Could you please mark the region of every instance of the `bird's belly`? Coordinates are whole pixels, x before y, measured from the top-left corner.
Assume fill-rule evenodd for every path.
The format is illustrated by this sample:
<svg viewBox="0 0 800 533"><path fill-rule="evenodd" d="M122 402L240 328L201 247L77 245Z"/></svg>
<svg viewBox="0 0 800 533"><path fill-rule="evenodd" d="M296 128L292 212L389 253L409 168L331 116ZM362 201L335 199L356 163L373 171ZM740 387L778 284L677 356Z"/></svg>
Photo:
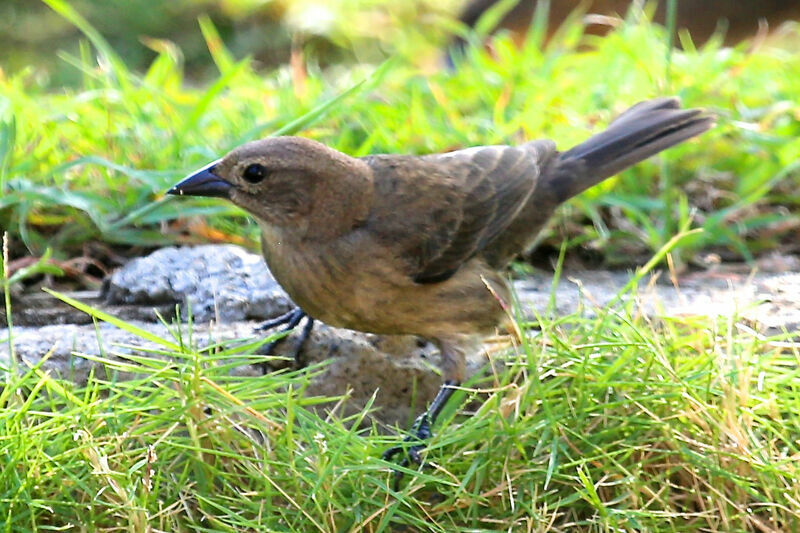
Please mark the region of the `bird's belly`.
<svg viewBox="0 0 800 533"><path fill-rule="evenodd" d="M366 332L384 334L409 334L432 337L445 333L473 333L491 330L501 318L502 310L495 297L486 286L485 279L495 288L495 292L507 298L507 288L501 277L495 272L478 265L464 267L453 277L443 282L426 284L416 283L407 276L388 269L381 269L382 261L363 261L359 263L340 264L329 254L312 253L303 255L294 253L277 257L272 253L268 261L276 279L298 306L311 316L330 325Z"/></svg>
<svg viewBox="0 0 800 533"><path fill-rule="evenodd" d="M371 276L363 271L355 270L345 276L328 270L305 276L292 275L285 272L274 274L277 280L296 304L311 316L333 326L373 333L409 333L409 316L397 317L399 297L397 289L383 279Z"/></svg>

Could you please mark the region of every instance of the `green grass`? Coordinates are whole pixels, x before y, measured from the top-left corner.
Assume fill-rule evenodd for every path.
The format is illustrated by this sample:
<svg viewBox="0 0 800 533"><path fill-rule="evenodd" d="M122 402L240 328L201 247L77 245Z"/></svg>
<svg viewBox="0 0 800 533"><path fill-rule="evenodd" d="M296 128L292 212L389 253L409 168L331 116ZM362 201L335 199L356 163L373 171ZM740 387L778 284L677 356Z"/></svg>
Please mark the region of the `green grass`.
<svg viewBox="0 0 800 533"><path fill-rule="evenodd" d="M84 355L103 364L85 386L76 386L23 364L20 375L8 374L0 396L0 454L4 467L0 476L0 510L5 531L89 530L170 531L585 531L792 531L800 522L800 489L797 484L800 449L800 347L784 338L763 338L734 319L717 321L701 318L644 318L633 305L597 310L597 318L543 316L508 358L496 352L500 372L472 386L473 410L447 409L425 456L434 468L408 471L398 491L393 490L391 467L379 455L400 437L382 435L368 417L369 407L352 416L315 411L313 406L339 398L304 398L303 385L318 369L270 374L259 378L231 377L230 370L244 360L241 351L219 346L200 352L192 348L190 325L179 328L149 356L123 356L122 361L90 354ZM117 371L137 372L138 378L128 381L116 378Z"/></svg>
<svg viewBox="0 0 800 533"><path fill-rule="evenodd" d="M220 76L211 84L198 88L184 81L179 51L165 43L146 73L135 73L81 17L60 0L47 0L88 35L78 56L61 55L83 74L81 86L48 93L38 84L34 69L0 79L0 226L11 234L12 257L41 256L49 246L58 261L82 255L87 243L102 241L122 250L217 238L256 246L256 228L242 212L223 202L164 198L163 192L185 173L245 141L280 132L310 136L355 156L381 152L426 153L482 144L519 142L540 137L553 137L564 150L586 138L635 101L663 94L679 94L687 106L705 106L719 114L719 127L694 141L678 147L587 192L562 211L561 224L543 240L556 247L561 240L591 250L608 262L647 258L689 220L705 231L684 242L675 257L691 262L701 250L747 260L789 241L800 223L800 119L800 54L774 47L722 49L713 42L699 50L674 51L667 62L664 31L647 23L624 25L606 38L583 37L580 25L569 25L543 49L536 30L522 50L500 35L491 54L476 47L451 71L441 68L423 75L418 66L440 53L429 45L419 44L416 56L405 48L376 76L375 65L342 65L320 70L310 57L304 77L286 68L264 73L256 71L250 59L231 58L208 19L200 22ZM192 222L194 216L207 216L218 233ZM345 98L342 93L369 79ZM583 41L594 45L589 49L578 48Z"/></svg>
<svg viewBox="0 0 800 533"><path fill-rule="evenodd" d="M765 339L735 319L643 317L634 307L618 304L591 317L545 315L508 356L503 370L480 384L468 409L446 411L426 454L434 469L408 472L399 492L393 491L391 467L379 455L400 437L382 434L365 411L347 418L313 409L336 398L306 398L302 392L312 370L248 378L229 375L237 351L221 345L199 353L192 345L190 327L181 327L150 356L113 360L94 353L81 355L104 364L85 386L77 386L12 359L0 392L0 523L5 531L290 531L792 531L800 523L798 477L800 430L800 349L787 336ZM3 272L6 309L11 306L10 285L28 276L55 273L53 267L100 241L128 253L167 243L217 239L255 245L257 229L242 212L222 202L165 199L162 192L184 174L245 140L276 133L301 133L354 155L382 152L426 152L551 136L564 149L582 140L636 100L677 93L688 106L706 106L719 114L718 128L584 194L565 208L544 243L595 250L605 259L649 257L674 243L673 258L688 261L709 250L747 259L793 241L800 213L800 53L770 47L722 49L715 44L666 55L663 31L647 24L625 24L605 39L582 37L580 26L568 26L543 50L535 31L522 51L501 35L491 54L476 48L452 71L421 73L417 57L436 53L431 48L406 49L387 64L316 67L310 58L306 77L285 69L259 73L251 61L231 58L208 21L201 23L220 76L201 88L184 80L179 52L167 44L146 72L137 74L61 0L46 1L77 24L89 39L77 57L63 57L83 74L80 86L53 93L39 85L35 70L0 77L0 225L11 237ZM11 274L8 262L28 254L46 260ZM119 380L117 371L137 371L134 381ZM702 229L673 242L676 231Z"/></svg>

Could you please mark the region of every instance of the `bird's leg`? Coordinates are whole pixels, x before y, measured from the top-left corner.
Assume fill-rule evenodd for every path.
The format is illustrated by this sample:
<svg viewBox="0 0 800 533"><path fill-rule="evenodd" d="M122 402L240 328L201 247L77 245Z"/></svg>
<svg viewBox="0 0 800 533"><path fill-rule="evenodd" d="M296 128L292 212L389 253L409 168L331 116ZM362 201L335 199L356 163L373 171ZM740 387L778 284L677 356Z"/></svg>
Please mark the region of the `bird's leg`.
<svg viewBox="0 0 800 533"><path fill-rule="evenodd" d="M420 453L425 447L424 442L432 437L431 427L459 384L463 381L465 374L465 354L462 341L458 339L447 341L438 338L436 342L439 346L442 358L442 369L445 380L427 411L416 419L411 430L412 434L403 439L403 443L387 450L382 456L384 460L390 460L399 453L405 451L405 456L399 464L404 468L412 462L418 465L422 464ZM395 489L404 475L398 469L395 473ZM405 446L410 442L417 442L409 447Z"/></svg>
<svg viewBox="0 0 800 533"><path fill-rule="evenodd" d="M260 332L278 326L285 326L278 331L279 334L293 330L305 317L306 322L302 330L293 354L294 363L296 368L302 368L304 365L300 357L300 353L309 336L314 324L314 319L309 316L299 307L295 308L284 314L266 321L256 327L255 330ZM284 339L282 338L269 342L263 349L264 353L268 354L272 352L276 345ZM269 370L265 361L261 366L262 373L266 374Z"/></svg>
<svg viewBox="0 0 800 533"><path fill-rule="evenodd" d="M411 434L403 439L403 444L395 446L385 451L382 456L384 460L390 460L397 454L403 451L406 451L406 456L400 463L401 466L407 466L412 462L417 464L421 464L420 452L424 447L424 441L432 437L431 427L435 422L438 416L452 395L458 383L449 380L444 382L433 401L427 410L416 419L411 429ZM407 448L405 444L411 442L417 443Z"/></svg>

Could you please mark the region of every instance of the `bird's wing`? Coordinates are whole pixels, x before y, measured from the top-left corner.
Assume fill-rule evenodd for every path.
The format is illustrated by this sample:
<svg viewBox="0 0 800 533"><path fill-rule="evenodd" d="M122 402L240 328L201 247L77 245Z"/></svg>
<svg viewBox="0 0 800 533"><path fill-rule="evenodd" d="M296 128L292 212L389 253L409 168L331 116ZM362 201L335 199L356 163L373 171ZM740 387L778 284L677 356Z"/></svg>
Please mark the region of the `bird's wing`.
<svg viewBox="0 0 800 533"><path fill-rule="evenodd" d="M529 144L520 147L502 146L485 146L416 158L384 156L378 164L379 169L373 164L378 192L392 214L374 222L377 231L387 230L392 239L402 235L395 245L410 266L410 275L417 283L441 282L453 275L463 263L478 253L509 226L534 190L540 171L540 150Z"/></svg>

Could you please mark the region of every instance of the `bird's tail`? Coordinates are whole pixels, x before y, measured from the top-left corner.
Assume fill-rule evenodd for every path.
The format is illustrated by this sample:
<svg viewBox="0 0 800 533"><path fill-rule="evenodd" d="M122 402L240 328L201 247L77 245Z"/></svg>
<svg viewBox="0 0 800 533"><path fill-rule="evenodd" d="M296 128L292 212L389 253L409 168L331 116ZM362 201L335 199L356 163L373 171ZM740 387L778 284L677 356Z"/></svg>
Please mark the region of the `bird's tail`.
<svg viewBox="0 0 800 533"><path fill-rule="evenodd" d="M607 129L573 148L560 154L555 169L549 176L553 181L552 185L561 202L618 173L626 168L652 156L661 151L706 131L714 125L714 117L701 109L681 109L678 98L659 98L636 104L623 113L611 123Z"/></svg>

